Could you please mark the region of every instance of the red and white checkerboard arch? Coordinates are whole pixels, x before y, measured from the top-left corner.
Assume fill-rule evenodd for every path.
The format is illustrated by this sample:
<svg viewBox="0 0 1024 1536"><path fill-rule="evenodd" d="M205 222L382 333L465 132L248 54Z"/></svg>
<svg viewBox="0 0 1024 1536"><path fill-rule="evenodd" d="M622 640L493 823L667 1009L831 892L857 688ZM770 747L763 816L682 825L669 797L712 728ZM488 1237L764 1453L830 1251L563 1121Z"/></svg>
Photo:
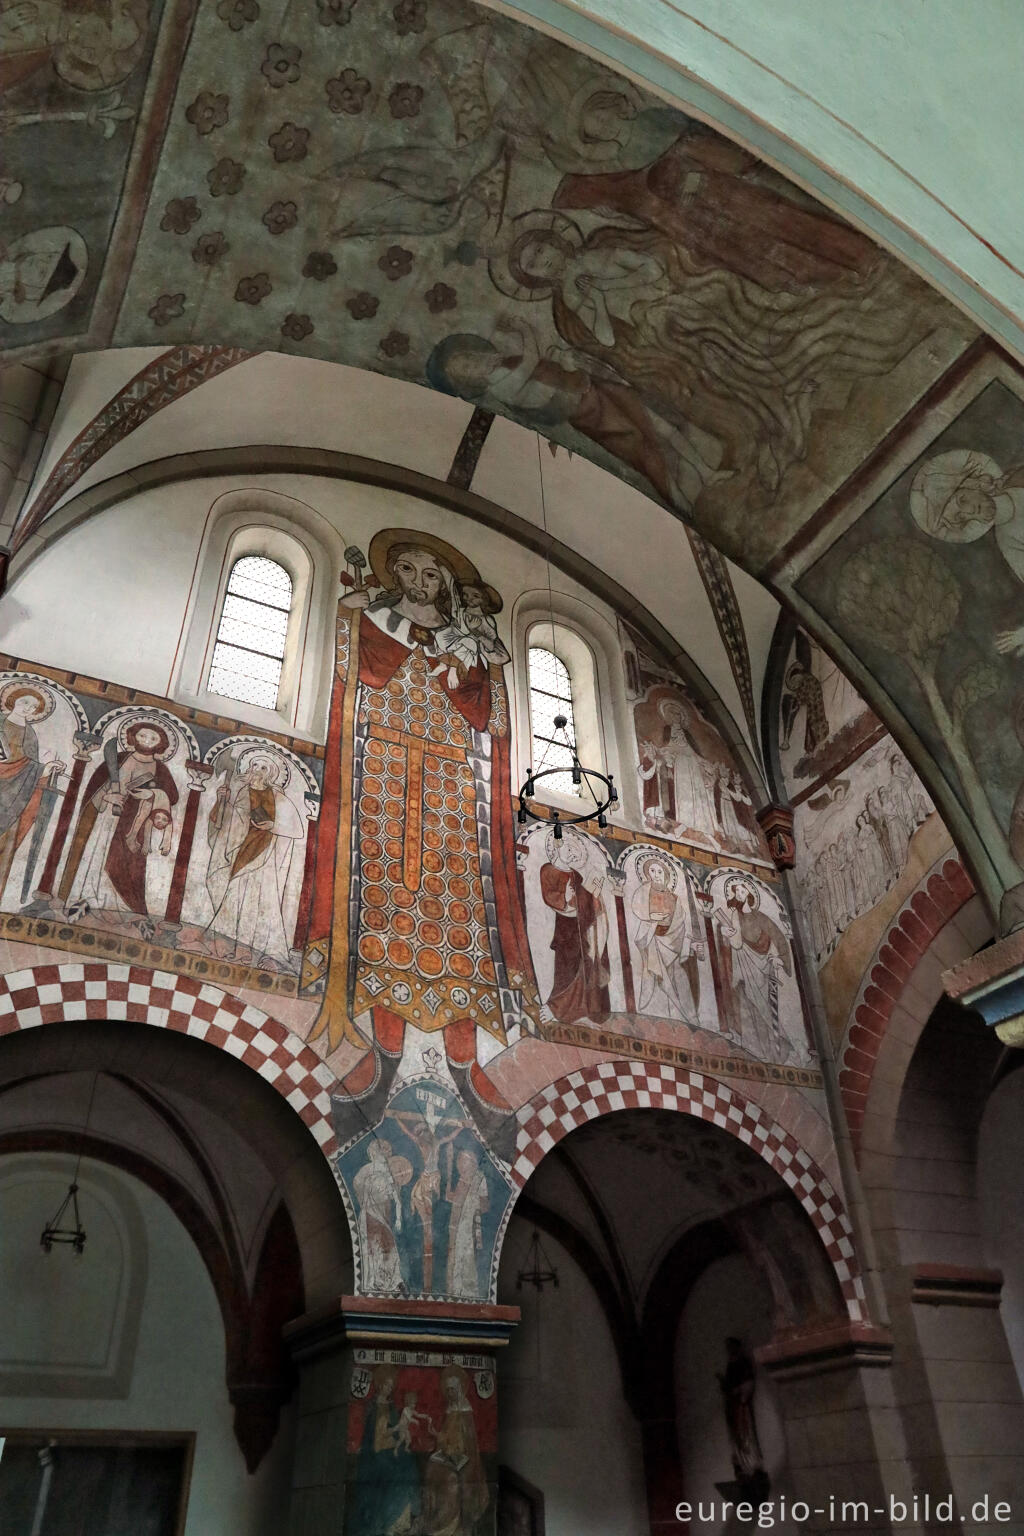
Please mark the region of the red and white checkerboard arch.
<svg viewBox="0 0 1024 1536"><path fill-rule="evenodd" d="M603 1062L558 1079L517 1112L519 1127L512 1177L517 1190L523 1186L545 1154L570 1131L602 1115L633 1107L677 1110L712 1123L751 1147L775 1170L800 1201L818 1233L835 1270L850 1317L858 1321L866 1318L865 1291L852 1239L852 1230L841 1200L817 1164L764 1110L718 1079L682 1068L648 1062L620 1061Z"/></svg>
<svg viewBox="0 0 1024 1536"><path fill-rule="evenodd" d="M275 1088L302 1119L327 1158L337 1149L331 1118L330 1095L336 1080L317 1054L285 1026L257 1008L194 978L128 965L82 962L41 965L0 976L0 1035L48 1024L79 1020L121 1020L179 1031L221 1048L260 1075Z"/></svg>

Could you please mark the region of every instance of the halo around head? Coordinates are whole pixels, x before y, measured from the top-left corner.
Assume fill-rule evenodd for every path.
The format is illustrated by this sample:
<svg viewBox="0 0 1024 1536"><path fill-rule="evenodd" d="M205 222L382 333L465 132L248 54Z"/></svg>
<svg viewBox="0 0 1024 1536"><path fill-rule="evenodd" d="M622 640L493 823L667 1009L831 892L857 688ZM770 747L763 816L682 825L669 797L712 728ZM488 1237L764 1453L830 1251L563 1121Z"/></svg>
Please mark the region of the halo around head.
<svg viewBox="0 0 1024 1536"><path fill-rule="evenodd" d="M974 485L982 489L995 500L999 497L997 486L1003 474L1000 467L989 455L966 449L956 449L932 457L918 469L911 486L909 499L911 513L919 527L931 537L954 543L972 542L988 532L993 523L974 518L962 527L952 526L945 516L946 508L961 489Z"/></svg>
<svg viewBox="0 0 1024 1536"><path fill-rule="evenodd" d="M753 897L752 909L757 910L761 903L761 894L756 884L744 875L732 875L726 878L723 887L724 900L728 901L733 893L748 893Z"/></svg>
<svg viewBox="0 0 1024 1536"><path fill-rule="evenodd" d="M55 708L55 701L52 694L35 685L15 681L7 684L0 692L0 709L6 713L11 710L19 697L30 696L38 700L41 706L40 712L33 717L34 721L39 722L49 717Z"/></svg>
<svg viewBox="0 0 1024 1536"><path fill-rule="evenodd" d="M557 280L533 277L522 268L521 257L524 249L539 238L544 238L563 249L566 259L572 258L583 245L583 236L578 226L565 215L550 209L537 209L524 213L513 220L513 233L506 250L489 262L489 276L501 293L521 301L532 301L549 298L559 285Z"/></svg>
<svg viewBox="0 0 1024 1536"><path fill-rule="evenodd" d="M379 585L387 589L392 587L392 577L388 569L388 557L403 550L422 549L434 555L445 565L460 584L485 586L473 562L448 542L429 533L408 529L390 528L381 530L371 540L368 551L369 564Z"/></svg>
<svg viewBox="0 0 1024 1536"><path fill-rule="evenodd" d="M239 754L236 771L240 774L248 773L258 761L264 761L271 765L273 769L272 785L282 788L287 787L290 777L290 770L288 764L268 747L260 744L255 745Z"/></svg>
<svg viewBox="0 0 1024 1536"><path fill-rule="evenodd" d="M658 852L652 852L639 856L636 866L637 877L645 881L649 876L651 869L656 865L660 866L666 872L666 888L674 892L678 883L678 870L665 856Z"/></svg>
<svg viewBox="0 0 1024 1536"><path fill-rule="evenodd" d="M135 750L135 738L138 731L144 728L155 731L161 736L163 745L155 748L152 755L162 761L166 761L174 755L178 745L177 733L168 721L152 719L148 714L129 717L121 722L117 734L117 742L120 749L130 751Z"/></svg>

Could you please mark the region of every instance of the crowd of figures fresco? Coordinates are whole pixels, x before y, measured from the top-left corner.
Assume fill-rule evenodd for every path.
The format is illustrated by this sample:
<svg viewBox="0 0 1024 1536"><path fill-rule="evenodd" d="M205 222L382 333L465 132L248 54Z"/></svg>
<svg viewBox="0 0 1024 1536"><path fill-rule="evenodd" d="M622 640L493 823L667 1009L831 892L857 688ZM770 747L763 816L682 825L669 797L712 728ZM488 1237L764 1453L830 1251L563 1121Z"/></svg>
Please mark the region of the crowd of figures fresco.
<svg viewBox="0 0 1024 1536"><path fill-rule="evenodd" d="M258 984L269 990L296 990L308 843L319 812L320 788L311 763L275 742L251 735L228 736L188 725L168 710L130 705L111 709L89 694L77 695L53 680L25 673L0 673L0 902L8 935L44 936L52 943L115 955L178 955L173 966L233 984Z"/></svg>
<svg viewBox="0 0 1024 1536"><path fill-rule="evenodd" d="M878 906L903 878L915 834L934 814L934 806L906 758L833 661L800 629L792 639L780 690L778 752L784 787L793 804L798 877L810 944L818 967L825 964L855 921Z"/></svg>

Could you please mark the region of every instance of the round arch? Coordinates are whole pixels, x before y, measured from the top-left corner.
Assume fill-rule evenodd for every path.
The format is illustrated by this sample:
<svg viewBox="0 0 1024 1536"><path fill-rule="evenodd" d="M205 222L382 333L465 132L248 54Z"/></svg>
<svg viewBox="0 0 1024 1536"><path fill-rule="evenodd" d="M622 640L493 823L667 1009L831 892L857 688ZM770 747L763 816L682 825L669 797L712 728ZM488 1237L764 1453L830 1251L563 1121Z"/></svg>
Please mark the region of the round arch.
<svg viewBox="0 0 1024 1536"><path fill-rule="evenodd" d="M267 1081L304 1123L332 1169L336 1140L330 1117L330 1093L336 1080L319 1056L285 1026L261 1010L194 978L132 966L80 962L41 965L0 976L0 1035L73 1020L121 1020L184 1033L225 1051Z"/></svg>
<svg viewBox="0 0 1024 1536"><path fill-rule="evenodd" d="M568 1074L547 1086L516 1113L519 1124L512 1178L515 1191L521 1190L545 1154L574 1129L600 1116L635 1107L675 1110L712 1123L752 1148L779 1176L798 1199L812 1223L834 1269L850 1319L863 1322L867 1314L865 1289L854 1246L852 1229L841 1198L817 1164L795 1139L760 1107L723 1082L682 1068L637 1061L606 1061ZM514 1207L512 1203L505 1217L505 1225Z"/></svg>

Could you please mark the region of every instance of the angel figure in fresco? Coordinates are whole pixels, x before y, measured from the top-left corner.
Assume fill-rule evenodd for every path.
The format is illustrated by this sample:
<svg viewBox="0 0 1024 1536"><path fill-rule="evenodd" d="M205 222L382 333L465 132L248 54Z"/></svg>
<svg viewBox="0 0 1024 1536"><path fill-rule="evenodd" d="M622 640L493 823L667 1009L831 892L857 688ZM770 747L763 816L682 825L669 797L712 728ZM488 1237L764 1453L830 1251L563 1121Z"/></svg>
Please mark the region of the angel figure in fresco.
<svg viewBox="0 0 1024 1536"><path fill-rule="evenodd" d="M470 401L487 399L542 433L563 422L645 478L660 498L669 505L689 507L714 476L720 454L716 441L689 425L667 420L649 410L631 386L616 372L613 362L595 360L560 344L543 347L536 330L523 317L503 315L489 339L473 333L454 333L435 346L427 361L426 376L435 388Z"/></svg>
<svg viewBox="0 0 1024 1536"><path fill-rule="evenodd" d="M540 869L540 898L554 912L554 928L550 946L554 956L554 979L543 1013L566 1024L583 1018L595 1023L605 1023L611 1012L609 988L610 970L608 951L609 923L604 901L607 876L598 858L592 856L589 842L568 829L559 840L549 831L545 844L547 860Z"/></svg>
<svg viewBox="0 0 1024 1536"><path fill-rule="evenodd" d="M42 758L36 727L54 711L53 697L36 686L16 683L5 688L0 698L0 894L6 884L17 851L39 816L45 791L66 766L59 760Z"/></svg>
<svg viewBox="0 0 1024 1536"><path fill-rule="evenodd" d="M987 454L960 448L933 457L917 471L910 490L910 510L916 522L930 537L953 543L974 542L992 531L998 551L1017 580L1024 583L1024 463L1005 471ZM1024 657L1024 625L996 634L994 643L998 652L1017 657Z"/></svg>
<svg viewBox="0 0 1024 1536"><path fill-rule="evenodd" d="M779 1005L779 974L793 975L792 958L788 939L776 922L763 910L760 891L753 882L742 876L730 876L724 883L721 904L716 904L712 913L720 939L720 955L723 984L723 1027L754 1057L761 1060L785 1060L792 1054L792 1046L781 1031Z"/></svg>
<svg viewBox="0 0 1024 1536"><path fill-rule="evenodd" d="M735 178L693 160L694 145L706 140L688 135L668 152L662 165L621 175L569 176L558 189L552 209L532 211L517 217L507 248L491 259L489 271L496 288L522 302L550 301L555 331L569 347L609 365L662 417L694 427L717 445L716 478L736 474L765 500L773 500L786 470L805 457L812 416L822 392L837 381L886 372L919 340L901 309L901 279L859 235L829 287L815 288L786 274L778 249L764 240L763 213L776 228L808 218L822 221L768 188L748 186L738 193ZM758 258L748 234L741 250L737 227L730 231L735 241L693 238L700 225L692 215L705 192L758 207ZM706 198L702 235L708 236L712 210ZM786 254L799 267L798 241L791 240Z"/></svg>
<svg viewBox="0 0 1024 1536"><path fill-rule="evenodd" d="M404 1288L397 1237L402 1227L401 1186L408 1182L412 1171L407 1159L394 1156L390 1142L373 1136L368 1144L366 1164L353 1177L353 1191L358 1207L360 1250L365 1266L363 1287L369 1293L393 1293Z"/></svg>
<svg viewBox="0 0 1024 1536"><path fill-rule="evenodd" d="M173 811L179 792L165 761L177 750L168 728L153 721L135 719L104 743L104 760L89 779L58 892L69 912L80 904L86 912L105 909L147 917L147 871L150 855L165 858L170 854L173 837Z"/></svg>
<svg viewBox="0 0 1024 1536"><path fill-rule="evenodd" d="M508 704L502 670L509 657L492 624L501 601L467 557L439 537L409 529L386 529L374 536L367 555L378 597L364 585L341 596L338 621L338 668L332 703L319 840L303 986L324 996L314 1034L327 1032L330 1049L344 1039L366 1051L381 1030L402 1031L483 1031L505 1044L509 1027L519 1027L535 988L515 870ZM490 826L481 834L477 808L481 796L490 802ZM382 993L379 974L383 964L398 978ZM491 1090L481 1071L473 1082L484 1099ZM351 804L339 792L353 782L356 790Z"/></svg>
<svg viewBox="0 0 1024 1536"><path fill-rule="evenodd" d="M284 925L284 907L292 862L304 832L303 820L283 787L289 769L279 757L260 751L232 755L225 766L208 821L209 858L205 880L214 914L205 932L219 958L245 955L261 966L291 967L291 945Z"/></svg>
<svg viewBox="0 0 1024 1536"><path fill-rule="evenodd" d="M459 27L430 41L419 58L435 75L451 112L450 142L401 142L365 150L334 166L328 175L338 190L333 232L342 236L387 235L428 236L458 230L457 259L471 261L500 242L511 179L522 166L557 173L626 169L650 164L677 139L687 120L671 109L645 104L637 88L569 49L527 36L520 42L490 19Z"/></svg>
<svg viewBox="0 0 1024 1536"><path fill-rule="evenodd" d="M638 860L637 873L639 883L630 900L633 934L640 961L640 982L637 1003L639 1011L678 1019L697 1028L700 990L698 963L704 952L697 925L698 919L687 883L683 880L685 895L679 891L679 869L654 853Z"/></svg>

